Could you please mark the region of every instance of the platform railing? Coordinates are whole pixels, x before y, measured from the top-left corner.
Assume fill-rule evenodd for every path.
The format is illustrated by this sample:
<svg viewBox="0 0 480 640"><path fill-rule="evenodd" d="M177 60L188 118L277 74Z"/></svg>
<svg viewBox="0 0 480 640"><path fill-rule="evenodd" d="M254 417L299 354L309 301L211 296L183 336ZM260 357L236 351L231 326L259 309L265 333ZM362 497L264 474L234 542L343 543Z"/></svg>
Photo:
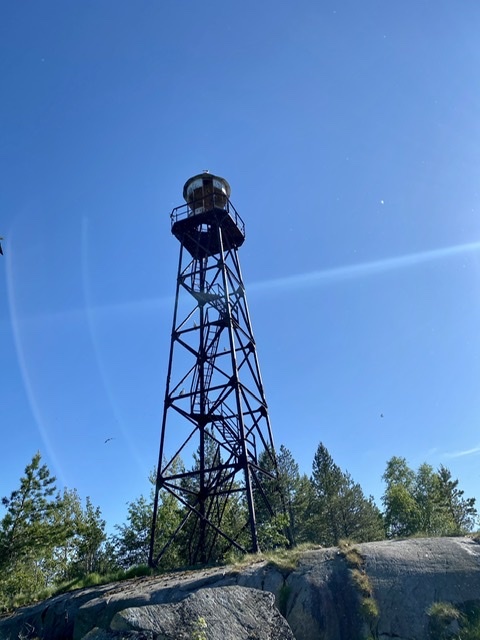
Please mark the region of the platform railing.
<svg viewBox="0 0 480 640"><path fill-rule="evenodd" d="M177 222L189 218L194 218L195 216L203 214L213 210L224 210L234 221L236 225L244 235L245 227L244 222L229 199L224 194L209 194L187 204L181 205L173 209L171 213L171 221L172 227Z"/></svg>

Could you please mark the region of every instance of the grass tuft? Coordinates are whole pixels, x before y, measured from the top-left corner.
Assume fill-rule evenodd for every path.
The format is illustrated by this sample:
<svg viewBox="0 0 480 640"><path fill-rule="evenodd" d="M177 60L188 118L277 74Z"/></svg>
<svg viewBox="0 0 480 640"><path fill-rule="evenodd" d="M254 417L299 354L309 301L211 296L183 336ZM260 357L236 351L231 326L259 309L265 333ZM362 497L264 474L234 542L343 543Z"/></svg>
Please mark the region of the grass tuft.
<svg viewBox="0 0 480 640"><path fill-rule="evenodd" d="M363 567L364 560L360 553L355 545L356 543L350 540L340 540L338 546L341 553L347 562L350 569L359 568Z"/></svg>
<svg viewBox="0 0 480 640"><path fill-rule="evenodd" d="M363 597L360 602L360 611L362 616L366 622L370 625L374 624L378 620L379 616L379 610L378 605L376 601L373 597Z"/></svg>
<svg viewBox="0 0 480 640"><path fill-rule="evenodd" d="M228 556L225 564L232 565L236 569L242 569L248 566L261 562L265 562L274 567L283 573L285 572L290 573L296 569L303 553L310 550L320 549L319 545L307 544L305 543L289 549L281 548L264 552L260 552L256 554L243 554L233 553Z"/></svg>
<svg viewBox="0 0 480 640"><path fill-rule="evenodd" d="M362 596L367 598L372 597L373 593L372 586L370 580L368 576L363 570L357 569L352 569L350 575L353 582L359 592Z"/></svg>
<svg viewBox="0 0 480 640"><path fill-rule="evenodd" d="M364 567L365 562L363 557L353 541L349 540L341 540L338 546L340 552L345 559L349 570L350 577L359 597L359 606L360 614L369 627L372 633L380 614L378 605L374 597L373 588Z"/></svg>

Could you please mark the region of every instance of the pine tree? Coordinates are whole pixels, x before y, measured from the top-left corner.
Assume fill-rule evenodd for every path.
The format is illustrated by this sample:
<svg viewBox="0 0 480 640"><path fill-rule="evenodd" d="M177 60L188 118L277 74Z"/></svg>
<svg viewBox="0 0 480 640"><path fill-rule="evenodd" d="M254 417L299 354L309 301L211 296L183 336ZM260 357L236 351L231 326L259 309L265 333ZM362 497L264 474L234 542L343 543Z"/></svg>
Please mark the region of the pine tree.
<svg viewBox="0 0 480 640"><path fill-rule="evenodd" d="M281 444L278 455L278 465L280 490L283 497L281 506L285 508L288 520L287 531L287 536L291 547L307 540L307 530L305 525L305 521L312 495L312 487L307 476L300 474L298 465L291 453L284 445Z"/></svg>
<svg viewBox="0 0 480 640"><path fill-rule="evenodd" d="M310 534L311 540L326 546L337 545L340 540L346 538L351 538L359 542L380 539L384 537L382 517L372 498L366 498L359 484L355 483L348 472L343 472L334 462L326 447L320 442L314 458L311 481L313 489L313 496L310 508Z"/></svg>
<svg viewBox="0 0 480 640"><path fill-rule="evenodd" d="M22 594L27 598L48 583L48 577L44 570L45 559L51 556L54 548L64 542L69 533L68 526L56 517L60 508L61 501L59 497L54 497L56 492L55 481L46 465L41 465L41 453L36 453L25 469L24 475L20 480L20 487L1 500L6 512L0 523L0 592L6 602L11 601L17 595Z"/></svg>
<svg viewBox="0 0 480 640"><path fill-rule="evenodd" d="M478 513L475 507L476 498L464 498L464 491L458 488L459 480L457 479L453 480L449 469L441 464L438 471L440 502L449 516L451 524L451 530L447 533L456 534L461 534L471 531L478 522Z"/></svg>
<svg viewBox="0 0 480 640"><path fill-rule="evenodd" d="M284 544L292 546L307 541L307 530L305 526L305 521L311 497L311 485L307 476L300 474L298 465L294 459L292 454L285 446L281 445L276 456L278 472L278 481L265 475L261 479L263 490L275 514L273 518L266 508L265 503L255 491L256 505L257 526L261 540L261 549ZM272 456L263 451L260 460L260 467L273 473Z"/></svg>

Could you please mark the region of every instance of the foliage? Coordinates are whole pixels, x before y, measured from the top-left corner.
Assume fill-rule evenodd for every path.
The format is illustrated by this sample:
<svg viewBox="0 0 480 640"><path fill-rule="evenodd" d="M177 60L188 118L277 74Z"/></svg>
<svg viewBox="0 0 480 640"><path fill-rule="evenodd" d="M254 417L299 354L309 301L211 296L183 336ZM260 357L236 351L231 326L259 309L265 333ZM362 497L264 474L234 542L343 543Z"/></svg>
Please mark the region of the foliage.
<svg viewBox="0 0 480 640"><path fill-rule="evenodd" d="M153 509L152 501L147 499L142 495L136 500L127 504L127 522L120 525L115 525L118 533L112 537L111 541L118 566L123 569L128 569L135 565L148 564L149 554L150 534Z"/></svg>
<svg viewBox="0 0 480 640"><path fill-rule="evenodd" d="M106 539L105 528L106 523L101 517L101 513L99 508L93 506L88 496L85 508L75 523L75 542L76 546L74 559L72 560L71 575L85 576L91 573L102 571L104 559L102 551L102 546Z"/></svg>
<svg viewBox="0 0 480 640"><path fill-rule="evenodd" d="M274 549L254 554L247 554L231 553L227 554L225 559L226 564L233 565L235 571L239 571L253 564L265 562L274 567L285 577L297 568L299 561L305 552L309 550L318 549L317 545L303 543L303 544L293 548L278 547Z"/></svg>
<svg viewBox="0 0 480 640"><path fill-rule="evenodd" d="M461 631L459 635L460 640L479 640L480 636L480 603L477 601L470 601L463 604L461 608L462 612L461 627Z"/></svg>
<svg viewBox="0 0 480 640"><path fill-rule="evenodd" d="M116 566L124 570L128 570L139 565L148 565L150 549L150 542L153 511L153 495L148 499L142 495L127 505L127 521L123 524L115 526L117 533L110 538L111 552ZM154 551L161 549L169 539L180 519L180 511L176 499L166 491L161 491L159 497L159 503L157 513L157 522ZM162 558L162 569L179 567L184 560L179 556L177 547L172 546Z"/></svg>
<svg viewBox="0 0 480 640"><path fill-rule="evenodd" d="M181 491L189 506L181 510L181 519L186 521L177 538L177 548L184 565L192 566L198 564L223 562L225 555L233 547L232 540L241 547L248 548L248 509L231 469L224 465L221 448L214 434L206 429L205 434L203 461L198 450L194 456L194 463L189 471L190 475L181 481ZM204 470L201 474L202 465Z"/></svg>
<svg viewBox="0 0 480 640"><path fill-rule="evenodd" d="M450 518L452 526L451 534L460 534L472 530L475 525L478 521L478 513L475 507L476 498L464 498L464 491L458 488L458 479L452 480L451 472L445 466L441 465L438 471L440 501Z"/></svg>
<svg viewBox="0 0 480 640"><path fill-rule="evenodd" d="M275 515L262 523L258 528L258 540L260 549L267 551L270 550L289 546L289 541L286 535L285 535L288 529L288 517L285 513L279 515Z"/></svg>
<svg viewBox="0 0 480 640"><path fill-rule="evenodd" d="M305 551L317 548L318 550L318 546L312 545L304 542L302 545L289 549L279 547L279 548L259 554L255 557L266 559L270 565L275 566L279 571L285 577L297 568L300 559L305 552Z"/></svg>
<svg viewBox="0 0 480 640"><path fill-rule="evenodd" d="M205 618L200 615L195 622L193 629L192 635L191 636L192 640L207 640L207 636L206 632L207 628L207 624Z"/></svg>
<svg viewBox="0 0 480 640"><path fill-rule="evenodd" d="M280 546L287 546L290 542L288 532L288 518L286 514L286 497L285 493L286 481L285 476L282 483L278 459L273 451L266 449L259 456L259 467L264 471L254 475L252 484L256 525L261 550L273 549Z"/></svg>
<svg viewBox="0 0 480 640"><path fill-rule="evenodd" d="M48 592L55 584L96 571L104 570L102 563L102 546L105 539L105 523L101 518L100 510L94 507L88 498L84 509L76 491L65 490L63 494L56 493L55 481L46 465L41 463L41 455L37 453L26 467L18 488L1 500L6 512L0 522L0 609L7 609L32 601L41 593Z"/></svg>
<svg viewBox="0 0 480 640"><path fill-rule="evenodd" d="M452 604L448 602L436 602L431 605L427 611L427 614L429 618L429 637L433 640L442 640L452 636L452 627L456 629L462 617L461 612Z"/></svg>
<svg viewBox="0 0 480 640"><path fill-rule="evenodd" d="M314 457L311 481L313 490L311 499L309 523L310 535L310 540L326 546L338 545L339 539L351 537L360 542L380 539L384 537L383 525L381 515L372 498L366 498L359 484L355 483L348 472L343 472L334 462L326 447L320 442Z"/></svg>
<svg viewBox="0 0 480 640"><path fill-rule="evenodd" d="M159 504L157 514L157 523L154 547L154 553L157 552L168 543L182 519L183 515L183 509L181 509L176 498L170 493L163 491L159 495ZM159 566L163 569L168 569L177 568L185 563L185 556L182 552L181 546L178 541L168 547L163 555Z"/></svg>
<svg viewBox="0 0 480 640"><path fill-rule="evenodd" d="M355 544L348 540L341 540L339 544L339 549L346 561L349 569L350 578L357 591L359 600L359 611L362 618L368 627L370 633L370 637L375 637L375 627L380 614L377 601L374 596L372 585L364 567L364 559Z"/></svg>
<svg viewBox="0 0 480 640"><path fill-rule="evenodd" d="M380 614L377 602L373 597L367 596L361 597L360 606L360 613L367 624L371 627L375 624L378 619Z"/></svg>
<svg viewBox="0 0 480 640"><path fill-rule="evenodd" d="M2 497L2 503L6 510L6 514L1 521L0 538L0 566L2 570L14 561L28 557L32 554L44 549L58 533L56 528L53 528L51 519L55 511L56 506L51 498L55 492L55 478L51 476L46 465L40 465L41 457L37 452L25 470L25 474L21 479L19 488L11 493L10 497Z"/></svg>
<svg viewBox="0 0 480 640"><path fill-rule="evenodd" d="M112 568L127 570L143 565L147 566L149 561L156 477L155 468L149 475L149 481L152 486L148 499L143 495L127 504L127 518L125 523L114 526L117 532L109 538L106 545L108 552L107 557L112 561ZM160 490L158 498L157 517L153 552L155 558L168 541L181 521L182 509L174 495L165 490ZM169 569L179 567L186 562L179 552L179 543L170 546L163 556L160 565L162 569ZM184 472L183 464L180 459L175 459L173 466L173 472Z"/></svg>
<svg viewBox="0 0 480 640"><path fill-rule="evenodd" d="M84 588L128 580L141 577L154 575L154 571L148 566L143 565L138 567L133 567L127 571L123 570L112 571L101 573L93 573L67 581L53 585L40 591L36 595L36 600L41 600L71 591ZM16 607L32 602L32 599L24 599L17 598Z"/></svg>
<svg viewBox="0 0 480 640"><path fill-rule="evenodd" d="M42 465L40 453L36 453L26 467L18 489L1 500L6 512L0 523L0 594L5 608L18 597L30 598L36 591L48 585L44 569L44 558L49 556L56 545L60 544L69 534L68 523L64 523L57 517L60 506L60 500L54 498L55 490L55 479L50 473L46 465Z"/></svg>
<svg viewBox="0 0 480 640"><path fill-rule="evenodd" d="M287 606L292 590L292 586L285 584L283 584L279 591L278 598L278 608L281 614L286 618L287 616Z"/></svg>
<svg viewBox="0 0 480 640"><path fill-rule="evenodd" d="M55 512L54 516L55 526L59 526L66 525L68 534L51 549L49 554L45 556L44 563L44 570L49 573L47 582L52 583L66 581L73 577L71 573L72 567L77 558L77 528L82 516L82 507L81 500L76 490L71 490L65 489L62 495L58 497L58 508Z"/></svg>
<svg viewBox="0 0 480 640"><path fill-rule="evenodd" d="M388 537L403 537L421 534L433 536L456 535L470 531L476 522L477 515L474 498L465 499L462 491L458 489L458 480L452 480L450 471L442 465L436 473L430 465L423 463L416 472L409 468L405 458L393 457L388 462L383 478L386 484L386 489L382 499L385 509L384 517Z"/></svg>
<svg viewBox="0 0 480 640"><path fill-rule="evenodd" d="M261 453L259 464L261 468L272 474L272 479L265 475L261 479L262 490L275 515L273 519L257 492L255 502L261 549L267 549L282 545L294 546L308 540L308 533L306 525L306 515L310 506L312 489L308 477L300 474L298 465L295 461L291 453L285 446L281 445L275 459L268 450ZM274 477L275 469L272 463L276 458L278 479ZM272 535L273 527L277 527L277 536Z"/></svg>
<svg viewBox="0 0 480 640"><path fill-rule="evenodd" d="M350 540L341 539L338 544L339 550L342 554L346 560L348 565L352 569L358 568L362 566L364 561L358 549L355 545L355 543Z"/></svg>
<svg viewBox="0 0 480 640"><path fill-rule="evenodd" d="M470 531L478 520L474 498L466 498L448 469L442 466L436 471L425 462L414 472L404 458L394 457L388 461L383 478L386 484L383 500L385 511L382 515L371 498L366 498L360 486L334 462L326 447L320 442L314 457L311 478L300 474L298 466L289 450L281 446L277 455L278 483L268 471L276 459L271 455L259 460L259 465L267 474L252 475L259 542L263 552L251 557L274 564L285 576L293 570L306 547L339 545L359 594L361 614L372 630L379 613L363 564L363 558L351 538L360 542L383 538L385 530L389 537L419 535L456 535ZM54 480L38 452L26 467L18 488L2 500L4 514L0 521L0 610L8 610L61 591L152 573L148 566L154 494L153 488L148 498L141 496L128 504L126 522L115 527L115 534L107 537L100 510L87 498L84 504L75 490L56 491ZM170 490L160 489L154 550L157 556L163 548L160 569L167 570L192 565L200 537L204 535L212 562L249 562L248 558L210 527L202 533L196 518L185 518L189 511ZM238 485L232 485L233 495L208 498L208 487L220 479L214 474L227 472L222 466L218 442L208 438L205 465L209 471L203 483L205 513L214 525L221 523L222 529L243 547L248 546L248 511L246 501ZM200 473L184 478L183 462L175 460L175 471L193 505L199 505ZM462 640L472 640L480 625L479 616L463 611L458 621ZM440 610L431 609L431 625L440 624ZM194 461L193 471L200 469L198 457ZM275 513L274 517L264 505L269 503ZM155 485L155 473L149 479ZM443 608L445 622L448 611ZM172 543L172 535L179 531Z"/></svg>

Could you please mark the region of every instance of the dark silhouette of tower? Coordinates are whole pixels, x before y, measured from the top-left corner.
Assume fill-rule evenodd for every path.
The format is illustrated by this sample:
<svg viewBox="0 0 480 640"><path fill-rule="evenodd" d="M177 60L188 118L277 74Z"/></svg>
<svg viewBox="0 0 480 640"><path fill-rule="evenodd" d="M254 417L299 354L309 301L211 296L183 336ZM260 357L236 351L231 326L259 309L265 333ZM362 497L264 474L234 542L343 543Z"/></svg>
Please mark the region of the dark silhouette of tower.
<svg viewBox="0 0 480 640"><path fill-rule="evenodd" d="M244 223L229 200L230 186L224 179L205 172L189 179L184 186L183 194L186 204L174 209L171 215L172 233L180 241L180 250L173 323L162 424L150 545L150 565L155 566L174 540L181 538L188 547L189 564L209 562L215 546L234 547L242 551L259 551L256 510L269 517L273 512L265 487L275 485L278 475L272 434L237 250L245 240ZM159 549L156 542L161 524L157 522L159 511L159 494L161 490L176 497L182 515L177 527ZM193 469L186 471L178 460L185 462L186 456L195 461ZM232 522L232 504L236 505L234 521L240 512L245 514L244 522Z"/></svg>

